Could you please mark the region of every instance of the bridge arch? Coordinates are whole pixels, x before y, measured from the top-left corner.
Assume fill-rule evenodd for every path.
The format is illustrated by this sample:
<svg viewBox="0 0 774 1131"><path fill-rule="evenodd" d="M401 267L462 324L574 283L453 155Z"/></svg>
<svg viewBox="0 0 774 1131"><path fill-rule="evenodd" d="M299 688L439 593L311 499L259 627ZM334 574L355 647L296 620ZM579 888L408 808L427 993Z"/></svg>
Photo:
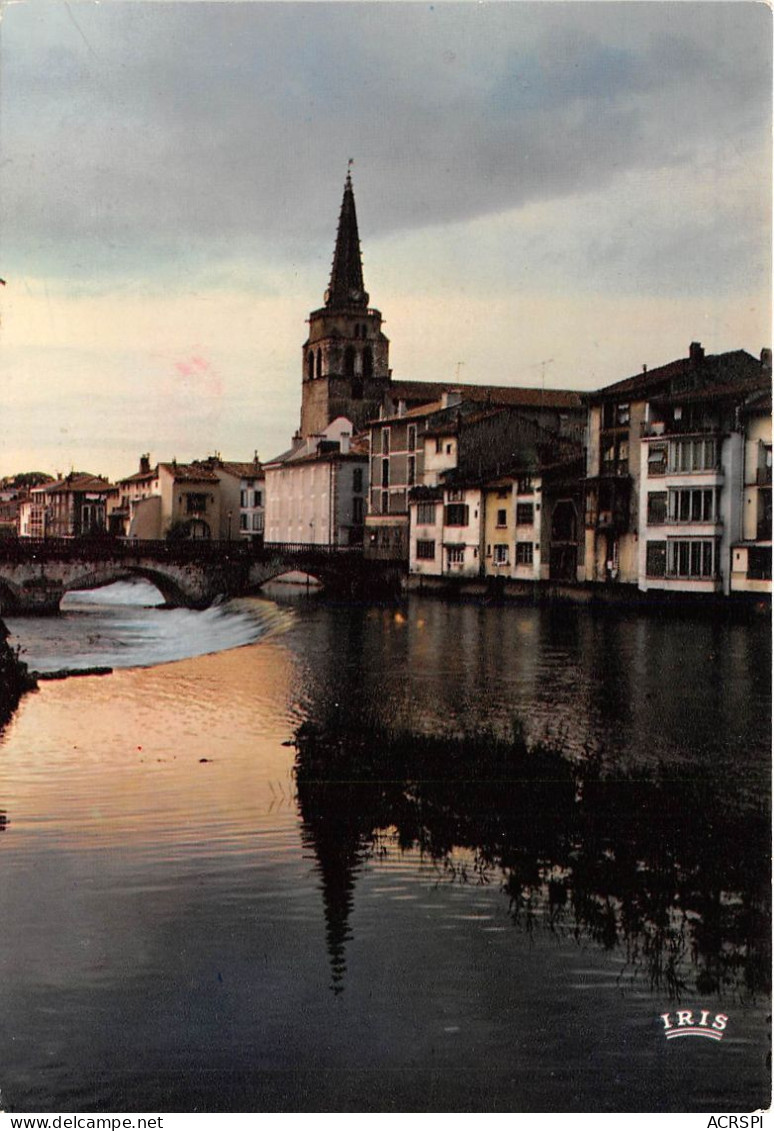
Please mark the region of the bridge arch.
<svg viewBox="0 0 774 1131"><path fill-rule="evenodd" d="M175 607L186 606L190 604L184 592L176 582L160 570L132 564L116 564L90 570L82 574L77 574L64 582L62 597L65 593L80 590L89 590L101 588L122 580L140 577L148 581L156 587L167 604Z"/></svg>

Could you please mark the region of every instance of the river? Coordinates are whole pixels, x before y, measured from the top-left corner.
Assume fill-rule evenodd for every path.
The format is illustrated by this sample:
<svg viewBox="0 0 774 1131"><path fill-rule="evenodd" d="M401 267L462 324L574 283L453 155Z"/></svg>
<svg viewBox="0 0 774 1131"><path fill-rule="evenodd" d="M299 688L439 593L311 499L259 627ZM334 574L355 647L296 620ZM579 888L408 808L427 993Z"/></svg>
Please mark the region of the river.
<svg viewBox="0 0 774 1131"><path fill-rule="evenodd" d="M2 1104L10 1111L742 1111L768 1105L770 625L555 608L495 607L413 598L400 608L346 605L315 599L242 599L201 612L160 609L152 586L126 583L67 598L61 618L7 621L30 666L42 670L108 665L114 673L40 683L0 735L0 894L3 910L0 1046ZM666 1039L681 1009L723 1039Z"/></svg>

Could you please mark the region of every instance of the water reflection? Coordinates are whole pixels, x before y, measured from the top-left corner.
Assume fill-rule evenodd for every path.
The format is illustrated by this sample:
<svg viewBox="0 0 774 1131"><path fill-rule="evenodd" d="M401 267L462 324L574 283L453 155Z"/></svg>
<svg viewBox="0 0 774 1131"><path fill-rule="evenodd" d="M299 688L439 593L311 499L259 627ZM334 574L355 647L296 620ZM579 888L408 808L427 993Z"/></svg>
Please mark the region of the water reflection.
<svg viewBox="0 0 774 1131"><path fill-rule="evenodd" d="M320 869L333 990L338 994L344 986L346 948L358 869L379 850L383 834L391 829L401 849L417 848L454 880L500 884L515 923L530 931L539 926L625 955L627 973L677 1000L690 991L748 1000L768 988L770 963L767 928L770 910L768 882L769 831L766 806L735 790L733 765L691 763L652 770L626 770L594 752L573 758L554 745L528 743L517 726L509 736L482 731L438 737L389 727L344 701L321 722L301 724L296 735L296 780L305 841L314 850Z"/></svg>

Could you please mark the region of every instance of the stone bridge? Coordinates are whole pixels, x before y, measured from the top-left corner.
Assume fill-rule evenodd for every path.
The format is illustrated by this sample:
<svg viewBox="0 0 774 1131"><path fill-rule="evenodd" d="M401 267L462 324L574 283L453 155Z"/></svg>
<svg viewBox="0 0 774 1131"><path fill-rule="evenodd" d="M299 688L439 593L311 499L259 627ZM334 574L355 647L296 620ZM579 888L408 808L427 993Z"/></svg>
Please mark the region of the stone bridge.
<svg viewBox="0 0 774 1131"><path fill-rule="evenodd" d="M287 572L298 571L314 576L326 589L337 594L355 595L394 584L398 580L394 566L386 572L380 563L365 561L359 548L332 548L294 544L267 544L262 546L236 542L188 541L145 541L104 538L96 539L0 540L0 613L8 615L56 613L67 591L98 588L122 580L141 576L156 586L169 606L205 608L220 596L231 597L256 592L261 586Z"/></svg>

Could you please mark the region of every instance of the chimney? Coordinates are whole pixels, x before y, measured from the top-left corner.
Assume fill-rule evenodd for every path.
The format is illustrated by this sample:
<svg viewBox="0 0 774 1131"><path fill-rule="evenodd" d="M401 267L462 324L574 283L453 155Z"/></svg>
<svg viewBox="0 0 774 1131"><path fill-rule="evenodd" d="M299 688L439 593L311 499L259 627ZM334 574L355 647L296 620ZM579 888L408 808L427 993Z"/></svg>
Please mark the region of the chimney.
<svg viewBox="0 0 774 1131"><path fill-rule="evenodd" d="M151 454L147 453L140 456L140 464L139 469L141 474L146 474L150 472L150 455Z"/></svg>
<svg viewBox="0 0 774 1131"><path fill-rule="evenodd" d="M762 348L760 358L762 368L767 369L772 369L772 352L771 348Z"/></svg>
<svg viewBox="0 0 774 1131"><path fill-rule="evenodd" d="M702 362L704 358L704 350L699 342L694 341L690 343L689 354L689 358L694 364L698 364Z"/></svg>
<svg viewBox="0 0 774 1131"><path fill-rule="evenodd" d="M457 390L447 390L442 393L441 398L441 403L443 408L446 408L461 404L462 400L461 393Z"/></svg>

